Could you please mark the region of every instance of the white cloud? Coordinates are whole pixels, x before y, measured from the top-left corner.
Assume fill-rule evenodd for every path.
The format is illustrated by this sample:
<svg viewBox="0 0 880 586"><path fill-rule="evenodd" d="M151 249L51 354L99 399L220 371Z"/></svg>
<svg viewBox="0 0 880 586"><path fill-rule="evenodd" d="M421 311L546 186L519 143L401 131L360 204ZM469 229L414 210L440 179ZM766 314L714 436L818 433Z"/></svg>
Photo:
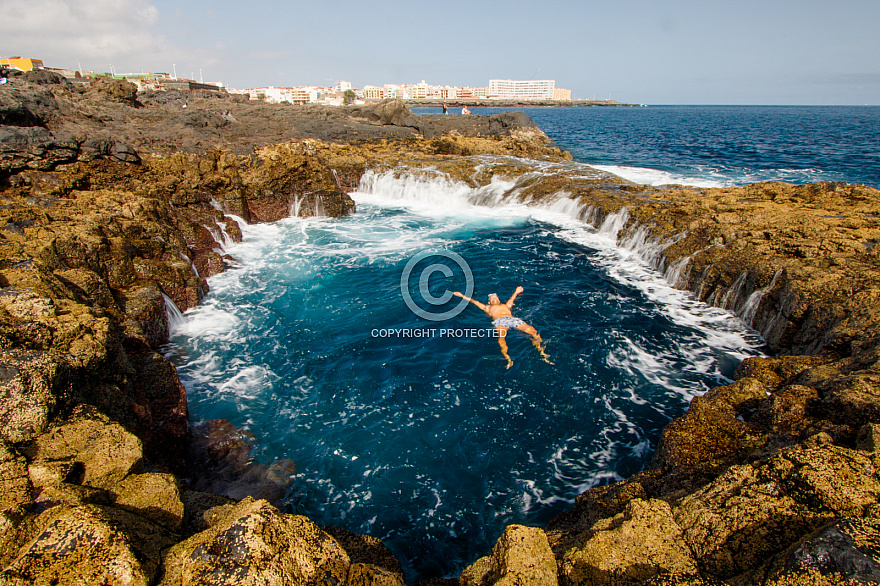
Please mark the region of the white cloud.
<svg viewBox="0 0 880 586"><path fill-rule="evenodd" d="M146 65L168 63L184 50L169 42L165 36L153 30L159 19L159 11L151 2L134 0L0 0L0 12L3 16L4 29L0 37L0 56L18 55L41 59L48 66L75 67L78 59L84 66L104 70L109 62L131 67L136 63Z"/></svg>

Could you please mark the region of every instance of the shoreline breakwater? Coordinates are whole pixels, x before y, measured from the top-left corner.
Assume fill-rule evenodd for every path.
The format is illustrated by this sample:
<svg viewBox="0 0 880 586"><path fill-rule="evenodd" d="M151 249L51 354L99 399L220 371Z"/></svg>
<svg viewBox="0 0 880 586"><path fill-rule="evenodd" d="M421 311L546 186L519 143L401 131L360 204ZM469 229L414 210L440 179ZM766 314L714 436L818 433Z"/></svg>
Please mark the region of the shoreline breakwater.
<svg viewBox="0 0 880 586"><path fill-rule="evenodd" d="M732 384L712 389L667 427L650 468L627 480L591 489L546 528L511 526L487 554L457 577L428 583L617 584L829 584L880 579L880 476L880 351L878 347L880 191L848 184L762 184L720 189L642 186L574 163L522 114L465 117L415 116L400 102L340 109L282 106L171 92L138 96L128 83L102 82L84 92L41 72L13 77L0 90L0 300L4 398L0 410L0 583L220 584L273 583L402 584L401 565L377 539L323 526L275 508L296 462L254 463L247 435L219 419L194 429L187 425L186 393L172 365L157 351L168 338L169 305L186 311L208 292L207 278L231 266L222 245L241 238L236 221L271 222L291 214L339 216L355 212L350 193L368 172L441 175L477 190L499 176L514 185L495 199L553 208L606 232L695 297L735 312L762 334L776 356L743 361Z"/></svg>

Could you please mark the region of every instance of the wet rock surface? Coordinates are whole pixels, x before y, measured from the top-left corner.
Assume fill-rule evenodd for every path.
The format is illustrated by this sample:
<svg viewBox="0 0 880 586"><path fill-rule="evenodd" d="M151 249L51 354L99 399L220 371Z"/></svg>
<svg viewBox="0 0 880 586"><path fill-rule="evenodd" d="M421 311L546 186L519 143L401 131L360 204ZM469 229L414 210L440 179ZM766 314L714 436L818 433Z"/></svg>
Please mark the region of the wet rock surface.
<svg viewBox="0 0 880 586"><path fill-rule="evenodd" d="M824 575L835 575L867 583L880 582L880 518L843 518L811 535L791 549L784 562L784 570L793 571L815 570Z"/></svg>
<svg viewBox="0 0 880 586"><path fill-rule="evenodd" d="M295 463L286 459L277 460L270 465L254 460L251 456L253 436L237 428L227 420L219 419L192 426L188 455L189 480L193 489L238 500L247 496L257 499L263 499L278 506L285 496L295 473Z"/></svg>

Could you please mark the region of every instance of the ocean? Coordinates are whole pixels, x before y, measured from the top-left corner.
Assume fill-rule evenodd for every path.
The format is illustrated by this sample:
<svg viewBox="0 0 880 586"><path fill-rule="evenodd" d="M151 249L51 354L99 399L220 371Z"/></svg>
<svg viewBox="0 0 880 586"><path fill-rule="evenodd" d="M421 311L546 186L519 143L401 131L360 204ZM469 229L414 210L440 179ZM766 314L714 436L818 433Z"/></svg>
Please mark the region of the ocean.
<svg viewBox="0 0 880 586"><path fill-rule="evenodd" d="M800 184L824 181L840 181L880 188L880 106L649 106L645 107L598 107L522 108L557 145L571 152L576 160L611 172L634 182L657 185L667 183L708 187L720 187L764 181L781 181ZM505 111L497 108L473 108L473 114L489 114ZM418 114L441 114L440 108L415 109Z"/></svg>
<svg viewBox="0 0 880 586"><path fill-rule="evenodd" d="M323 525L334 525L380 538L402 561L408 579L458 575L466 565L487 554L508 523L541 526L569 507L582 490L638 473L649 461L665 424L685 411L691 398L729 380L741 359L764 352L762 339L733 314L696 301L689 293L674 289L638 249L620 248L615 240L623 217L611 216L598 228L585 224L568 204L536 208L512 203L501 196L509 186L502 179L478 190L437 177L367 172L355 194L358 212L348 218L291 218L270 224L243 226L244 242L225 245L238 267L210 279L211 293L174 325L169 352L187 389L192 422L224 417L255 436L255 457L265 462L290 457L298 468L285 505ZM789 108L651 107L526 110L552 138L579 160L639 181L726 185L761 179L846 180L878 184L877 151L862 150L878 132L880 108L804 109L795 118L814 123L800 130ZM452 290L469 291L482 302L494 291L505 301L519 285L525 289L515 303L515 313L539 330L553 365L544 361L525 335L512 331L508 338L513 366L507 369L485 314L472 305L459 306ZM738 136L748 129L755 141ZM863 132L844 140L855 127ZM766 126L758 141L758 123Z"/></svg>

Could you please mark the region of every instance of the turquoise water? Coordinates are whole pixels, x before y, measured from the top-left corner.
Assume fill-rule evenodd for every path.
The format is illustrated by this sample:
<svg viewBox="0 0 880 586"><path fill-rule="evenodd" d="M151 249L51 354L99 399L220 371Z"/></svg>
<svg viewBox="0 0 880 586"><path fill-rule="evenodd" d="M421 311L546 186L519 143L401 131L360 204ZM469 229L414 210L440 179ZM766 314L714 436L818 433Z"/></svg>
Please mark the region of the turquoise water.
<svg viewBox="0 0 880 586"><path fill-rule="evenodd" d="M632 108L587 107L523 109L550 138L580 161L614 173L638 183L654 184L673 183L704 186L730 186L770 180L801 184L822 181L842 181L880 188L880 106L649 106ZM474 108L473 114L488 114L504 111L496 108ZM442 113L437 109L415 109L419 113Z"/></svg>
<svg viewBox="0 0 880 586"><path fill-rule="evenodd" d="M277 458L293 458L298 469L288 499L290 508L317 521L380 537L404 563L408 579L454 575L489 550L508 523L543 524L568 507L582 490L638 472L649 460L664 424L684 412L691 398L728 379L741 358L759 353L762 340L731 314L694 301L688 294L674 289L634 251L617 247L615 217L597 231L577 219L564 205L547 211L499 202L483 208L473 201L497 201L483 193L444 182L370 174L354 196L359 212L340 219L289 219L266 225L243 226L244 242L227 246L240 266L210 279L211 294L172 331L176 364L187 390L193 422L223 417L249 430L256 438L256 457L268 463ZM406 305L404 290L420 309L435 313L455 309L457 298L435 308L424 300L468 287L466 268L471 272L475 298L482 300L495 291L505 300L519 284L525 288L513 311L538 329L555 364L544 363L524 334L511 333L508 339L514 366L507 370L485 315L472 305L445 321L424 320ZM402 289L401 277L409 261L421 252L428 256L415 264ZM419 288L419 276L428 273L426 293Z"/></svg>

